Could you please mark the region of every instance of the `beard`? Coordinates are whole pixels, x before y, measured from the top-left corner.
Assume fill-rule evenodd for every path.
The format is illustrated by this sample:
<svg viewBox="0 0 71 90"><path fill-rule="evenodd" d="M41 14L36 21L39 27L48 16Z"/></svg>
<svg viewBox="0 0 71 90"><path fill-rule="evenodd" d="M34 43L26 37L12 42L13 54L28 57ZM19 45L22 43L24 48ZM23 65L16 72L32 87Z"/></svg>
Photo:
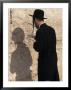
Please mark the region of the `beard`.
<svg viewBox="0 0 71 90"><path fill-rule="evenodd" d="M35 26L38 30L39 28L39 24L38 26L35 22Z"/></svg>

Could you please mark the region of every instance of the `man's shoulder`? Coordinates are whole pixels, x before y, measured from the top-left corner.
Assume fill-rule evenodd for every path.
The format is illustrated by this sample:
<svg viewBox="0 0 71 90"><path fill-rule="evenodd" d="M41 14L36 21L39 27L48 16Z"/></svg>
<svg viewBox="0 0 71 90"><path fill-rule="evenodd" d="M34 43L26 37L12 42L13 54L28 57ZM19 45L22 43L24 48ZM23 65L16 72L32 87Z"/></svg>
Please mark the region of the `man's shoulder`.
<svg viewBox="0 0 71 90"><path fill-rule="evenodd" d="M38 30L37 29L37 33L46 34L55 34L55 29L53 27L46 24L42 24L44 25Z"/></svg>
<svg viewBox="0 0 71 90"><path fill-rule="evenodd" d="M52 33L50 32L55 33L55 29L51 26L48 26L47 24L47 28L48 32L49 32Z"/></svg>
<svg viewBox="0 0 71 90"><path fill-rule="evenodd" d="M54 30L54 28L53 27L48 25L45 23L39 28L41 29L45 28L43 29L49 29Z"/></svg>
<svg viewBox="0 0 71 90"><path fill-rule="evenodd" d="M45 24L43 28L41 29L45 29L45 31L51 32L55 32L55 29L53 27L46 24Z"/></svg>
<svg viewBox="0 0 71 90"><path fill-rule="evenodd" d="M51 26L47 25L47 29L54 31L54 28Z"/></svg>

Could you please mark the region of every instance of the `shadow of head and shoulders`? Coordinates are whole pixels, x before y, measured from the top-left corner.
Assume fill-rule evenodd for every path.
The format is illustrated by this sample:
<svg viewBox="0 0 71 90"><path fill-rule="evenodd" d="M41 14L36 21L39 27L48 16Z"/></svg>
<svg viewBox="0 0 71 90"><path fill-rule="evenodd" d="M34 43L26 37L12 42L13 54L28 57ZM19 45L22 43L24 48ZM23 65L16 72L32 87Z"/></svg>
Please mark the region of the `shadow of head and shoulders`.
<svg viewBox="0 0 71 90"><path fill-rule="evenodd" d="M11 73L16 73L16 80L24 80L22 81L26 80L24 81L31 80L31 74L30 67L32 64L32 59L29 48L27 46L24 42L25 36L24 31L20 28L16 28L12 33L12 39L17 46L16 50L12 53L11 60L10 69Z"/></svg>

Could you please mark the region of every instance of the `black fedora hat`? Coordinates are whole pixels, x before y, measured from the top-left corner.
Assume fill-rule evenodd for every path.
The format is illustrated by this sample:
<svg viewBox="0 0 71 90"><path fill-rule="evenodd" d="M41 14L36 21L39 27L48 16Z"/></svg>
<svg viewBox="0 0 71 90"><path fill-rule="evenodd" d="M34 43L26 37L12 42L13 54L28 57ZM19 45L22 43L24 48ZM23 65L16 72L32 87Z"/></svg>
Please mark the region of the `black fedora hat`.
<svg viewBox="0 0 71 90"><path fill-rule="evenodd" d="M39 9L37 9L35 10L33 15L29 15L33 17L34 20L35 18L38 19L43 20L41 19L46 19L48 18L44 18L44 11Z"/></svg>

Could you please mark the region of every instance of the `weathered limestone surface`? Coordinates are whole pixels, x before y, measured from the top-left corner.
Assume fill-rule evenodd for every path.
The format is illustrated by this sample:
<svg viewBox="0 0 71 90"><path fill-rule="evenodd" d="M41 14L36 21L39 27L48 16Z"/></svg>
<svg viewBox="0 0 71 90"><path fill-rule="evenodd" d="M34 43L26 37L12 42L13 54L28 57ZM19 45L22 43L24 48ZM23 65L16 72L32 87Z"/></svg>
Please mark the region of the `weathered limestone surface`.
<svg viewBox="0 0 71 90"><path fill-rule="evenodd" d="M30 35L34 34L35 36L36 28L33 33L32 20L32 19L29 15L29 14L33 14L33 11L36 9L30 9L32 8L28 9L23 9L17 8L19 9L14 8L10 8L12 9L9 9L9 15L8 13L9 17L9 30L8 37L9 43L8 41L9 45L8 43L9 47L9 52L8 56L9 54L9 60L8 58L9 62L9 65L8 63L9 67L9 75L8 73L9 77L9 80L12 81L16 81L16 79L17 73L15 72L12 73L11 71L11 67L10 67L12 60L12 55L15 51L17 48L17 46L12 39L12 33L15 29L16 28L20 28L24 31L25 35L25 37L23 41L23 43L25 43L29 50L32 58L32 67L30 67L31 77L32 75L32 80L36 80L38 79L37 76L37 65L38 61L37 63L38 53L33 49L33 45L34 39L30 37L32 36ZM58 8L51 9L53 8L49 9L51 8L47 9L43 9L45 13L45 17L49 18L45 20L46 23L54 28L56 33L57 41L57 49L58 63L58 67L60 79L62 80L62 10L61 8L57 9ZM23 68L21 72L20 73L22 72L20 80L21 80L24 75L23 69L24 71L23 65L21 65L22 69ZM19 57L20 62L18 63L20 63L23 56ZM18 64L18 68L16 69L18 70L20 66L19 66L21 64ZM18 57L17 54L16 57Z"/></svg>

